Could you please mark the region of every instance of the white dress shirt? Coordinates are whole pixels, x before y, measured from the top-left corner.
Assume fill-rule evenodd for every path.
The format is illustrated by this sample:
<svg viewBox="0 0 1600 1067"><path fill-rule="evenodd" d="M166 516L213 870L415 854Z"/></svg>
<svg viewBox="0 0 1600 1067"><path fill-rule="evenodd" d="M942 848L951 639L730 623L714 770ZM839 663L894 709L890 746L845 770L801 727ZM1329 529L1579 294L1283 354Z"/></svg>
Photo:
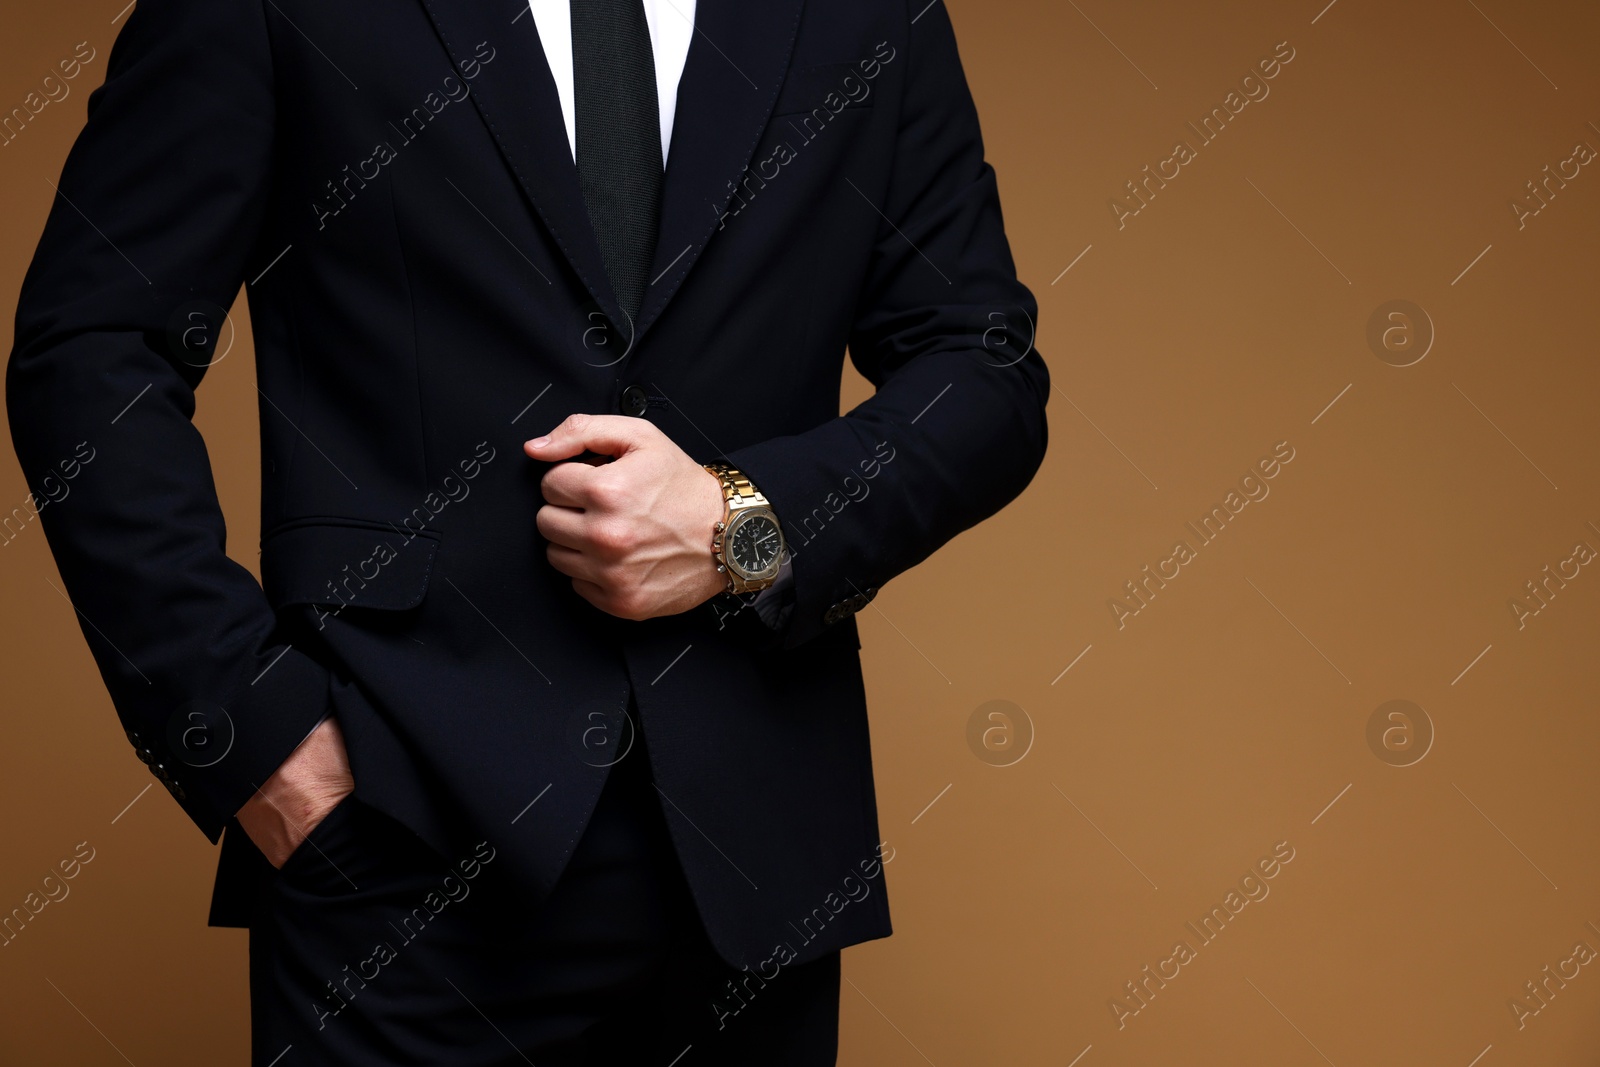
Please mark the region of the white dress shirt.
<svg viewBox="0 0 1600 1067"><path fill-rule="evenodd" d="M696 0L642 0L648 24L656 73L662 155L664 166L670 144L678 86L692 39ZM549 67L555 81L570 146L576 159L574 73L571 41L570 0L528 0Z"/></svg>

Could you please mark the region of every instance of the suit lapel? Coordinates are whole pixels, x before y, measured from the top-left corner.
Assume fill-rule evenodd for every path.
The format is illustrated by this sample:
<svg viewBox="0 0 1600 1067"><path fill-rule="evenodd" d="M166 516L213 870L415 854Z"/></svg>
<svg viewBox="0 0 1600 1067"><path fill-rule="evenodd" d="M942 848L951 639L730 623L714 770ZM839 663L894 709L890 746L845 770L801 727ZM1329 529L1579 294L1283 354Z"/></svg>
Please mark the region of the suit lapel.
<svg viewBox="0 0 1600 1067"><path fill-rule="evenodd" d="M481 66L470 96L505 159L548 230L597 303L614 324L623 321L582 196L553 76L526 0L423 0L425 9L458 70L482 41L495 50L494 60Z"/></svg>
<svg viewBox="0 0 1600 1067"><path fill-rule="evenodd" d="M648 288L635 334L636 339L658 318L711 237L734 192L736 180L748 166L784 79L804 0L697 0L694 35L680 84L664 184L657 245Z"/></svg>
<svg viewBox="0 0 1600 1067"><path fill-rule="evenodd" d="M695 30L680 84L664 184L655 259L634 341L656 320L712 236L765 127L785 75L804 0L697 0ZM482 41L495 50L495 59L480 68L471 99L536 211L598 304L620 329L625 320L611 287L582 196L556 89L526 0L423 0L425 9L458 70Z"/></svg>

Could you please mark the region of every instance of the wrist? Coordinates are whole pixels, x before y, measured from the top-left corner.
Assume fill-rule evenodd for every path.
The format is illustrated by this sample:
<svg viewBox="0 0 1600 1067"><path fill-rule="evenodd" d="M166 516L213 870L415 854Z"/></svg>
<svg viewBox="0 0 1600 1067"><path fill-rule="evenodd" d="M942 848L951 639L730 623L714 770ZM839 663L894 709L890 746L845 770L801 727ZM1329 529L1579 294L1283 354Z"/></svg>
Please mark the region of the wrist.
<svg viewBox="0 0 1600 1067"><path fill-rule="evenodd" d="M717 537L727 518L727 508L721 480L711 467L703 465L702 469L705 474L705 503L702 509L704 520L698 531L703 535L700 544L713 547L704 552L706 583L709 597L728 590L731 586L728 576L718 560L714 547Z"/></svg>
<svg viewBox="0 0 1600 1067"><path fill-rule="evenodd" d="M308 803L314 807L327 799L341 797L352 785L347 755L338 721L330 716L324 718L261 786L247 804L278 806L286 809Z"/></svg>

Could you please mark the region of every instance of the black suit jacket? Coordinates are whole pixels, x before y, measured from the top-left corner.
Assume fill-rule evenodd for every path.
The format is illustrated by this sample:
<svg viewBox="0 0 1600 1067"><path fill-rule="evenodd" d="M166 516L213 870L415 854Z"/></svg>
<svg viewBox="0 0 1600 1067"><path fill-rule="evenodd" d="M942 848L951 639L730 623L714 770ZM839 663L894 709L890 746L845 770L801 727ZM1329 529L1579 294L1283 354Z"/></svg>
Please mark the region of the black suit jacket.
<svg viewBox="0 0 1600 1067"><path fill-rule="evenodd" d="M757 965L786 942L799 960L888 932L867 725L854 613L886 582L1018 495L1045 454L1047 368L1031 347L1035 302L1016 276L946 10L926 0L702 0L677 103L653 278L636 323L619 313L587 216L535 23L519 0L139 0L114 48L22 291L6 389L13 436L81 624L133 746L211 840L324 714L336 714L346 734L358 793L452 855L487 840L534 900L556 880L631 729L642 730L673 835L716 947L734 965ZM548 563L535 523L543 465L525 459L519 445L574 411L647 417L700 462L723 458L747 472L774 504L793 552L793 610L781 631L719 604L637 624L594 611ZM223 311L246 284L262 404L262 584L229 558L204 444L190 421L201 374L225 356L233 323ZM229 833L214 918L234 922L254 876L226 858L250 843ZM846 349L876 395L840 417L840 374ZM49 488L86 444L94 452L57 503Z"/></svg>

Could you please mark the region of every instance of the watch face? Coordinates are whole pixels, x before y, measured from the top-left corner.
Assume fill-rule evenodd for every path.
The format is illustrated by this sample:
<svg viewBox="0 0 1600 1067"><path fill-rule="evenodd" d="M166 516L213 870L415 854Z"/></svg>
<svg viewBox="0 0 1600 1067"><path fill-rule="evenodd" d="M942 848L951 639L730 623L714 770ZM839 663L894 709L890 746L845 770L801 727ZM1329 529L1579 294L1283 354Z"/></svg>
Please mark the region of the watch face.
<svg viewBox="0 0 1600 1067"><path fill-rule="evenodd" d="M753 512L737 520L727 535L725 555L729 564L741 578L756 579L767 577L777 571L782 544L781 532L772 515L762 512Z"/></svg>

